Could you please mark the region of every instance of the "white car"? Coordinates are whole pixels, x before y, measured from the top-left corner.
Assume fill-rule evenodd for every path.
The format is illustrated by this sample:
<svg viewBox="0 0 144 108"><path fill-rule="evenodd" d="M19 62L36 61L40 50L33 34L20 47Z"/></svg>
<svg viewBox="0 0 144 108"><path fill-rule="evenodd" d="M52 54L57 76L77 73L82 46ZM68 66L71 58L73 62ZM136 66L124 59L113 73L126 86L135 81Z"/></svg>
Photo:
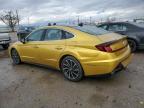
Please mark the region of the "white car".
<svg viewBox="0 0 144 108"><path fill-rule="evenodd" d="M4 49L8 49L9 45L11 41L11 39L8 33L0 33L0 44L3 48Z"/></svg>

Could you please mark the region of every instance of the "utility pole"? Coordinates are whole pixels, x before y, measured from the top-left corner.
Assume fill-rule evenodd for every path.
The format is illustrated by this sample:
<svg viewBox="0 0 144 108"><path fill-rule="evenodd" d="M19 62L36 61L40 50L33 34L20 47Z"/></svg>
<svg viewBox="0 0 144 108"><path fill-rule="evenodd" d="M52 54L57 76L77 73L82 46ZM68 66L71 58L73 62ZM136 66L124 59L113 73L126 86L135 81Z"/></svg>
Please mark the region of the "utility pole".
<svg viewBox="0 0 144 108"><path fill-rule="evenodd" d="M92 17L90 15L90 24L92 24Z"/></svg>
<svg viewBox="0 0 144 108"><path fill-rule="evenodd" d="M80 21L79 16L78 17L77 22L79 25Z"/></svg>
<svg viewBox="0 0 144 108"><path fill-rule="evenodd" d="M16 12L18 22L18 26L17 31L19 31L20 27L20 23L19 25L20 20L19 15L17 9ZM20 40L20 34L18 34L18 40Z"/></svg>
<svg viewBox="0 0 144 108"><path fill-rule="evenodd" d="M19 15L17 9L16 12L18 23L18 30L20 25L19 23L20 21Z"/></svg>

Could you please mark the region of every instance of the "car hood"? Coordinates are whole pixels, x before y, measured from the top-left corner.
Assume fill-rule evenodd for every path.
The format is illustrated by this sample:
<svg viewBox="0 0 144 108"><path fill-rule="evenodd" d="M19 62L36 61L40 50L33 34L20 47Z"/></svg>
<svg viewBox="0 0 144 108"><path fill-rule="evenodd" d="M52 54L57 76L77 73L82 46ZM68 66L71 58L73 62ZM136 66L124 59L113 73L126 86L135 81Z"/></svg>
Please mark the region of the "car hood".
<svg viewBox="0 0 144 108"><path fill-rule="evenodd" d="M4 40L7 39L5 40L10 39L10 37L8 33L0 33L0 40Z"/></svg>

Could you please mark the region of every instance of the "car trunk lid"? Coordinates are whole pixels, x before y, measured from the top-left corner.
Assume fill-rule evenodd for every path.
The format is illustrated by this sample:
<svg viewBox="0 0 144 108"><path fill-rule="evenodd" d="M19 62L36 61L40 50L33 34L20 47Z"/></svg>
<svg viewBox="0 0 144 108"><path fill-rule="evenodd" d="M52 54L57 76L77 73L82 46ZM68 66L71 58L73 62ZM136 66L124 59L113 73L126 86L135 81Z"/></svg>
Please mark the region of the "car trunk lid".
<svg viewBox="0 0 144 108"><path fill-rule="evenodd" d="M112 52L116 52L121 50L125 48L128 44L126 37L126 36L121 35L114 33L109 33L111 34L107 34L99 36L98 37L102 42L103 43L97 46L99 47L95 46L98 48L101 48L98 46L105 46L106 49L108 48L108 51L106 50L106 52L111 52L112 54Z"/></svg>

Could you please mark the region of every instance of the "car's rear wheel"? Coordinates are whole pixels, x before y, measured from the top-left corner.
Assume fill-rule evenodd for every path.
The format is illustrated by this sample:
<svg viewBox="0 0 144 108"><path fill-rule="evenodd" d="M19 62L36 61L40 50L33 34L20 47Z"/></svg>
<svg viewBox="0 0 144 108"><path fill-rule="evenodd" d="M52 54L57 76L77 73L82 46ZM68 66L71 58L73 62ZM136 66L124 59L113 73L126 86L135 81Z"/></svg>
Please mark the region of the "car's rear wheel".
<svg viewBox="0 0 144 108"><path fill-rule="evenodd" d="M65 78L71 81L75 81L76 82L82 80L82 79L84 75L83 70L81 66L81 65L78 60L71 56L68 56L66 57L62 60L60 65L61 69L61 70L63 73Z"/></svg>
<svg viewBox="0 0 144 108"><path fill-rule="evenodd" d="M131 39L128 39L128 42L130 46L131 50L131 52L135 52L137 48L137 45L135 41Z"/></svg>
<svg viewBox="0 0 144 108"><path fill-rule="evenodd" d="M2 45L3 49L8 49L9 45L10 44L4 44L6 45Z"/></svg>
<svg viewBox="0 0 144 108"><path fill-rule="evenodd" d="M16 49L12 49L11 52L11 57L14 64L20 64L21 62L20 56L19 55Z"/></svg>

